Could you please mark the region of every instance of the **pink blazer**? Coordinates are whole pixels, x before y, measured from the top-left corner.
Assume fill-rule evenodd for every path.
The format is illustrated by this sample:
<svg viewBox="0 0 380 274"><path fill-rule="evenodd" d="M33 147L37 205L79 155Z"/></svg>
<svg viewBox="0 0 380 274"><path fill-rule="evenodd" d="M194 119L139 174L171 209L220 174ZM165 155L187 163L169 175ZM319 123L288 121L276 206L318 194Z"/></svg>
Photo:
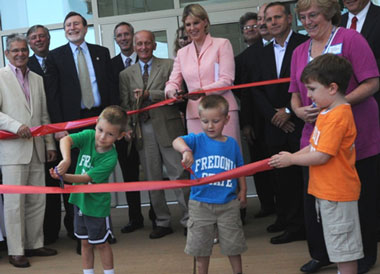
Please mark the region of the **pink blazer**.
<svg viewBox="0 0 380 274"><path fill-rule="evenodd" d="M228 86L232 85L234 80L235 68L233 50L229 40L221 38L213 38L208 34L202 47L199 57L197 57L195 46L193 42L187 46L179 50L176 57L171 75L166 85L165 91L172 90L181 89L181 84L184 79L190 92L199 88L206 89ZM188 119L194 119L199 118L198 109L199 100L195 101L191 100L188 101L186 114ZM234 110L238 110L238 105L231 90L217 92L224 96L228 102L230 111Z"/></svg>

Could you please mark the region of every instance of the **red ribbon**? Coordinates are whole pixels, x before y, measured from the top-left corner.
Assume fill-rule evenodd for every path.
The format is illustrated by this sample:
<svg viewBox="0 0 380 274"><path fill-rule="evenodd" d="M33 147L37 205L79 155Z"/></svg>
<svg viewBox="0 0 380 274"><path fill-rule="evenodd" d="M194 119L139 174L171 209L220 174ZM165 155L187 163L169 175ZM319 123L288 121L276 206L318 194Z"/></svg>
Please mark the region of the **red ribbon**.
<svg viewBox="0 0 380 274"><path fill-rule="evenodd" d="M32 136L41 136L58 132L68 130L94 125L96 123L97 117L92 117L90 118L77 120L73 121L51 124L34 127L31 128ZM282 78L280 79L263 81L224 87L216 88L194 92L191 92L191 94L201 94L219 91L245 88L259 86L269 85L273 84L286 83L290 81L290 78ZM144 108L138 110L128 111L127 114L131 115L166 105L172 104L180 100L176 98L171 98L148 106ZM0 131L0 139L9 139L18 138L18 135L12 133L7 131Z"/></svg>
<svg viewBox="0 0 380 274"><path fill-rule="evenodd" d="M227 171L211 176L198 179L199 180L184 180L162 181L143 181L139 182L117 183L88 184L84 185L65 185L64 189L57 187L33 186L4 185L0 185L0 193L11 194L40 194L45 193L49 194L70 193L88 193L111 192L122 192L137 191L152 190L167 189L180 188L206 184L244 176L248 176L260 172L272 169L268 163L269 159L259 161L249 164Z"/></svg>

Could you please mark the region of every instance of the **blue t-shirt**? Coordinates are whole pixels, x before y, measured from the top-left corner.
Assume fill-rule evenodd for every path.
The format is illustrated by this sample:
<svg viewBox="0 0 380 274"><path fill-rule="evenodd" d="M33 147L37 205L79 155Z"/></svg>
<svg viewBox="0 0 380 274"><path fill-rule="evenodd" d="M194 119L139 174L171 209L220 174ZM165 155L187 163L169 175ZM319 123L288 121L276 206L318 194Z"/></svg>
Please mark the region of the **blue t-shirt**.
<svg viewBox="0 0 380 274"><path fill-rule="evenodd" d="M210 138L204 133L196 134L190 133L191 134L182 137L185 142L193 150L194 161L192 169L198 178L207 177L213 175L242 166L244 164L240 149L235 139L228 137L225 142L215 140ZM191 187L190 199L207 203L220 204L224 204L229 202L237 197L236 193L237 179L228 179L230 180L221 181L204 185Z"/></svg>

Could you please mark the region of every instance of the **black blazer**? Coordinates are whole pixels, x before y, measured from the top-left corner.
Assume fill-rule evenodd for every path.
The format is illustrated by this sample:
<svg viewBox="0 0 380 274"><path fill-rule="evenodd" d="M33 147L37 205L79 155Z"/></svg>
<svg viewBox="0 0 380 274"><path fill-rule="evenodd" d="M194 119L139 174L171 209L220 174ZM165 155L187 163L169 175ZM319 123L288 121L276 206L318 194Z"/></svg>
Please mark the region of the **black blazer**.
<svg viewBox="0 0 380 274"><path fill-rule="evenodd" d="M44 75L44 73L39 62L38 61L34 53L29 59L27 65L30 70L34 72L43 77Z"/></svg>
<svg viewBox="0 0 380 274"><path fill-rule="evenodd" d="M46 81L46 88L48 107L49 112L52 122L60 122L80 119L81 103L81 93L79 80L73 55L69 43L50 51L46 61L47 67L47 72L45 77ZM101 99L101 108L118 103L117 92L114 85L111 62L109 50L104 47L87 43L93 64Z"/></svg>
<svg viewBox="0 0 380 274"><path fill-rule="evenodd" d="M291 95L288 91L289 83L285 83L281 84L271 85L251 88L252 96L252 104L264 118L265 124L265 139L268 145L283 145L290 141L291 142L299 142L303 126L303 123L293 112L290 119L295 125L295 131L289 134L284 133L281 129L273 125L271 121L276 112L275 108L281 108L286 107L291 109L290 105ZM255 62L251 71L251 77L252 81L260 81L278 79L277 74L273 42L255 52ZM285 53L282 64L279 78L283 78L290 77L290 72L292 53L297 46L306 41L309 37L293 32L289 40Z"/></svg>

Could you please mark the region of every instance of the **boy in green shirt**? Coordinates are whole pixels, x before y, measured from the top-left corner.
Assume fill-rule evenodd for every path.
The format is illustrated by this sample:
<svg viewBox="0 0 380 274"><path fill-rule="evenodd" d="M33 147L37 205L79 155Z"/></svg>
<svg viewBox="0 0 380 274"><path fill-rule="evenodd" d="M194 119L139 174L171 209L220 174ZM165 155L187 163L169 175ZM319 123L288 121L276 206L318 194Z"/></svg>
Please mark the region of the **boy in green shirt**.
<svg viewBox="0 0 380 274"><path fill-rule="evenodd" d="M61 174L65 182L70 182L76 184L106 183L117 162L117 153L113 143L126 135L125 129L127 122L127 114L120 106L108 106L99 116L95 129L84 130L78 133L68 135L60 140L60 148L63 159L55 169L51 169L50 173L53 178L59 179L59 175ZM94 245L99 252L104 270L104 274L114 274L112 249L106 239L112 234L109 222L111 193L72 193L68 201L74 205L74 231L77 238L81 239L82 247L82 252L83 274L94 274ZM80 152L77 163L75 174L66 174L71 162L71 148L79 148Z"/></svg>

